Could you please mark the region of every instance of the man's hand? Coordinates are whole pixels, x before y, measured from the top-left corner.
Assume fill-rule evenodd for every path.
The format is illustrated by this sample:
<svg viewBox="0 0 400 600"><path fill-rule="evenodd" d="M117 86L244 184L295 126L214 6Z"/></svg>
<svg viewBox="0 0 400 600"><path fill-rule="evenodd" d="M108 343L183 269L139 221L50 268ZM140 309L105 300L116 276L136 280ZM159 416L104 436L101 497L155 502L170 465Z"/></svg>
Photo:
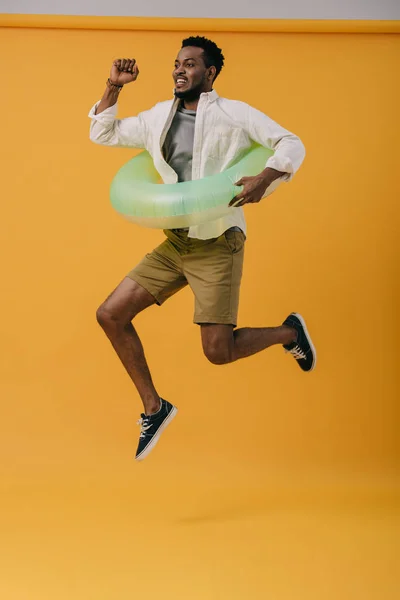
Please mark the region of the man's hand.
<svg viewBox="0 0 400 600"><path fill-rule="evenodd" d="M258 203L262 198L266 190L271 184L272 182L281 177L284 173L268 167L258 175L250 177L244 177L235 184L237 186L243 186L243 190L236 196L232 200L229 204L229 206L241 207L242 206L249 203Z"/></svg>
<svg viewBox="0 0 400 600"><path fill-rule="evenodd" d="M113 62L110 74L110 81L115 84L121 86L127 84L136 80L139 74L139 70L137 65L135 59L118 59Z"/></svg>

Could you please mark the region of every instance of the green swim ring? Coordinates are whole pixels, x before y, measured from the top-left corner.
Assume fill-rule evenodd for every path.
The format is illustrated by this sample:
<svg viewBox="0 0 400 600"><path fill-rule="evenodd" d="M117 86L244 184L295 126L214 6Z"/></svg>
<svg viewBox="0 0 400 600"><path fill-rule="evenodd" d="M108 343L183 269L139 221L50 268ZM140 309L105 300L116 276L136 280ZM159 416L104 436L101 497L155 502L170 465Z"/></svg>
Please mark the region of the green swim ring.
<svg viewBox="0 0 400 600"><path fill-rule="evenodd" d="M244 176L253 176L259 174L265 167L266 162L275 152L260 146L253 146L238 162L221 173L198 180L173 184L159 184L160 176L155 168L150 154L145 150L121 167L113 179L110 191L111 202L115 210L128 220L145 227L167 229L188 227L202 224L222 217L237 209L227 205L242 189L234 184ZM279 178L268 188L265 195L272 193L280 182Z"/></svg>

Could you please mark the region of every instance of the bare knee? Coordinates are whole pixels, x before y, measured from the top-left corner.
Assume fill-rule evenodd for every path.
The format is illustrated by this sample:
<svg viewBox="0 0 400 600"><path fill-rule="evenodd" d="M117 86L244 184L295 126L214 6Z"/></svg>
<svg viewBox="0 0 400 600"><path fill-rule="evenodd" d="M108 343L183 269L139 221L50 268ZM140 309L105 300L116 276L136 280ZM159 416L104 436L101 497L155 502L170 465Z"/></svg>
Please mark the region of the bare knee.
<svg viewBox="0 0 400 600"><path fill-rule="evenodd" d="M107 305L107 302L105 302L97 309L96 314L96 318L98 323L102 328L105 332L109 332L116 331L125 327L130 321L122 318L122 316L118 311Z"/></svg>
<svg viewBox="0 0 400 600"><path fill-rule="evenodd" d="M225 340L213 339L203 343L203 350L206 357L212 364L217 365L222 365L227 364L233 361L233 352L229 344L227 344Z"/></svg>
<svg viewBox="0 0 400 600"><path fill-rule="evenodd" d="M230 325L214 324L205 324L201 326L201 335L204 354L211 363L217 365L224 365L234 361L234 342L233 331L234 327Z"/></svg>
<svg viewBox="0 0 400 600"><path fill-rule="evenodd" d="M117 333L125 329L131 322L136 315L146 308L154 304L155 300L146 290L134 281L126 277L116 289L98 309L96 313L96 317L99 324L107 334Z"/></svg>

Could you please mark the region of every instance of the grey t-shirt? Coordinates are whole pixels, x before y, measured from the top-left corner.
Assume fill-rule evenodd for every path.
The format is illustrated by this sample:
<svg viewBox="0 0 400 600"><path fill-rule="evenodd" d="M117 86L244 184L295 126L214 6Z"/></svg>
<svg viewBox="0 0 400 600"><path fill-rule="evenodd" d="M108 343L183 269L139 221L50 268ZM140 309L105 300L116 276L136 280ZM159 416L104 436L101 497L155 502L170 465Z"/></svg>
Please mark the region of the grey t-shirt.
<svg viewBox="0 0 400 600"><path fill-rule="evenodd" d="M184 109L181 105L177 111L172 122L164 143L163 150L165 160L174 170L178 175L178 182L189 181L192 179L192 163L194 138L196 111Z"/></svg>
<svg viewBox="0 0 400 600"><path fill-rule="evenodd" d="M196 111L188 110L181 106L179 106L166 137L163 148L163 152L165 160L174 170L178 175L178 182L191 181L192 177L192 164ZM241 231L240 227L231 227L230 230ZM189 228L182 228L188 232Z"/></svg>

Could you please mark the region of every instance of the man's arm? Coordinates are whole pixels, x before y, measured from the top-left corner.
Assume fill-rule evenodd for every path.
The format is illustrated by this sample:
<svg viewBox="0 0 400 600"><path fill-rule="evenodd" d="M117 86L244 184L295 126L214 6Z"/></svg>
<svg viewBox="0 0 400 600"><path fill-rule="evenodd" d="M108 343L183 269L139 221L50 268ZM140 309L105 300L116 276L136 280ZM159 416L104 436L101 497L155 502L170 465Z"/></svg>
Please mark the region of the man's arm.
<svg viewBox="0 0 400 600"><path fill-rule="evenodd" d="M280 126L266 115L247 104L246 109L242 112L241 125L252 139L259 144L275 151L275 155L267 161L266 168L258 175L254 177L245 177L235 184L244 186L242 191L231 201L230 205L241 206L248 203L255 203L260 201L268 187L277 179L282 178L286 181L290 180L303 162L305 154L305 149L303 144L297 136Z"/></svg>
<svg viewBox="0 0 400 600"><path fill-rule="evenodd" d="M139 70L134 59L118 59L113 62L109 78L106 84L106 88L101 101L94 106L90 111L89 116L92 120L90 130L90 139L95 143L113 146L121 146L139 148L145 147L146 129L144 121L141 116L122 119L116 119L118 98L123 86L136 80L139 74Z"/></svg>

